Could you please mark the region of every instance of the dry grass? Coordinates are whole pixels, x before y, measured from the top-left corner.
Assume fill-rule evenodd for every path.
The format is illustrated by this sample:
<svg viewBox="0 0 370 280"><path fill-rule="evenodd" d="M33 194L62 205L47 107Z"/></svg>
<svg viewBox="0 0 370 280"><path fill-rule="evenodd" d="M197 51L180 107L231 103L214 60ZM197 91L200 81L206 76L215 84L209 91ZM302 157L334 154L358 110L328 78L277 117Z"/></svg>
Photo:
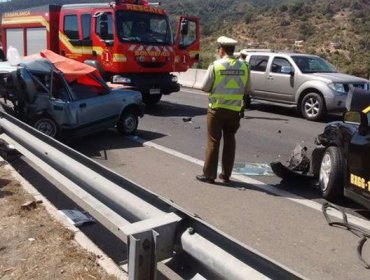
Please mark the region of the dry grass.
<svg viewBox="0 0 370 280"><path fill-rule="evenodd" d="M21 205L28 201L32 200L32 197L23 190L19 183L11 178L9 172L0 166L0 275L0 279L4 280L17 279L25 279L29 280L36 279L115 279L115 278L106 274L96 263L96 256L88 253L80 248L73 240L73 233L63 227L49 216L47 212L41 204L37 204L36 208L29 210L22 210Z"/></svg>

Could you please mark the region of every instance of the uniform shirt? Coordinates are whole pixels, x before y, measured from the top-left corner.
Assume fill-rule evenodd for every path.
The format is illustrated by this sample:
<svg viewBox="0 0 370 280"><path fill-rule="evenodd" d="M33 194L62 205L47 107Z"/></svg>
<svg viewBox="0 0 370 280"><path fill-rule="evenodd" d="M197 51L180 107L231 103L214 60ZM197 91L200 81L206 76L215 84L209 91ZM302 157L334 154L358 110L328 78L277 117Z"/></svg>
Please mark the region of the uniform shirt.
<svg viewBox="0 0 370 280"><path fill-rule="evenodd" d="M213 84L215 79L214 70L214 64L212 63L208 68L202 85L201 90L209 93L210 92L211 92ZM250 73L248 73L248 79L244 89L244 95L248 95L250 87ZM229 57L227 56L223 56L225 57L221 59L226 59ZM249 68L248 66L248 70L249 72Z"/></svg>

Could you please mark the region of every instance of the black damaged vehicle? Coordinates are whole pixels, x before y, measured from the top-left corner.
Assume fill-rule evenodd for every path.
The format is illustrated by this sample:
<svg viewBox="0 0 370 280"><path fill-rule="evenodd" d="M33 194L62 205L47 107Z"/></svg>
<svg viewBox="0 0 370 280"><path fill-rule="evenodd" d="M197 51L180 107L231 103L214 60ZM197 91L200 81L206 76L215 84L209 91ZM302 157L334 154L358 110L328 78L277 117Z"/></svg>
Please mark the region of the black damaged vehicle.
<svg viewBox="0 0 370 280"><path fill-rule="evenodd" d="M328 200L337 201L344 197L347 197L357 202L370 209L370 103L370 92L362 89L354 88L348 94L346 107L348 111L343 114L343 121L332 122L326 125L324 132L316 137L315 143L318 145L312 153L311 159L309 164L302 164L304 161L300 159L298 163L288 167L283 165L279 162L271 163L271 166L276 175L286 180L293 180L310 179L316 181L321 191L323 197Z"/></svg>
<svg viewBox="0 0 370 280"><path fill-rule="evenodd" d="M370 121L370 92L359 89L354 89L348 97L347 106L348 111L344 113L343 121L330 123L325 127L324 133L320 134L316 139L316 144L324 146L325 149L322 157L318 176L319 184L323 197L329 200L337 200L344 196L348 197L370 209L370 129L369 125Z"/></svg>

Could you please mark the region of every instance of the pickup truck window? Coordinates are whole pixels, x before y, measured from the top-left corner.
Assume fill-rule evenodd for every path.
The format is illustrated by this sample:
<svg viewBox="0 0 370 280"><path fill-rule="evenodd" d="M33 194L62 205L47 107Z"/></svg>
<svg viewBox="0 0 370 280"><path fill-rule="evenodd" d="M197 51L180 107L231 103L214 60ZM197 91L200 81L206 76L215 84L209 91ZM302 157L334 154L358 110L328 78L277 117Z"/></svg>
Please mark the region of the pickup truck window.
<svg viewBox="0 0 370 280"><path fill-rule="evenodd" d="M249 62L250 70L253 71L261 72L265 72L267 67L267 63L269 58L269 56L262 56L252 55L250 58Z"/></svg>
<svg viewBox="0 0 370 280"><path fill-rule="evenodd" d="M290 74L290 71L293 69L292 66L287 59L278 57L275 57L272 63L271 68L271 72L273 73Z"/></svg>

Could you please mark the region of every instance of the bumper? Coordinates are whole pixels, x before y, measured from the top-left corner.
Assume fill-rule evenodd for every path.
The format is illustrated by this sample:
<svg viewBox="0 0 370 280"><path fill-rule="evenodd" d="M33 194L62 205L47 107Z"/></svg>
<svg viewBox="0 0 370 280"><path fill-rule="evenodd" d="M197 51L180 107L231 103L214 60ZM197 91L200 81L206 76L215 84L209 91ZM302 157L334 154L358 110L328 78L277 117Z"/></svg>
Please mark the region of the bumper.
<svg viewBox="0 0 370 280"><path fill-rule="evenodd" d="M342 112L346 110L346 106L347 94L338 93L331 90L327 90L329 91L325 94L324 92L325 101L326 103L326 107L329 112Z"/></svg>
<svg viewBox="0 0 370 280"><path fill-rule="evenodd" d="M178 92L180 89L180 85L177 81L173 81L176 76L168 73L148 74L142 73L144 74L134 74L122 75L128 79L131 83L125 85L129 86L139 91L144 95L158 95L160 94L167 95L173 92Z"/></svg>

